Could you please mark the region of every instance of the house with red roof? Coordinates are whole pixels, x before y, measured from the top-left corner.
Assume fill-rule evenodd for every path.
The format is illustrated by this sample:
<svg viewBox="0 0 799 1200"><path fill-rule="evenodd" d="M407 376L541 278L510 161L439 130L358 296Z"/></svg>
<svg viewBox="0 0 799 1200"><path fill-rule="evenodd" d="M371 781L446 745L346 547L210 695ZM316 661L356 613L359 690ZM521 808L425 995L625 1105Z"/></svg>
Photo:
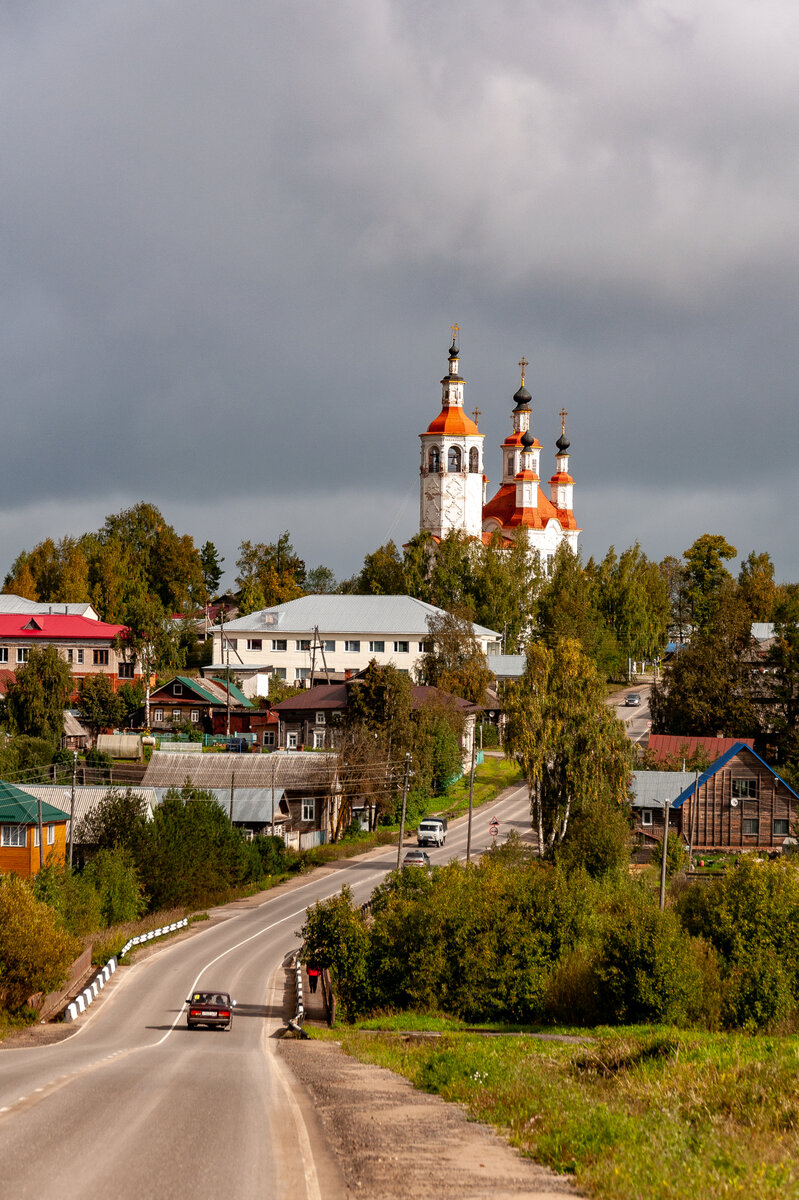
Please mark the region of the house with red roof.
<svg viewBox="0 0 799 1200"><path fill-rule="evenodd" d="M74 614L23 614L0 613L0 671L12 671L25 664L33 647L54 646L71 668L78 693L81 679L89 675L102 674L108 676L115 690L123 683L143 678L126 654L116 648L116 640L125 634L126 626L113 624Z"/></svg>

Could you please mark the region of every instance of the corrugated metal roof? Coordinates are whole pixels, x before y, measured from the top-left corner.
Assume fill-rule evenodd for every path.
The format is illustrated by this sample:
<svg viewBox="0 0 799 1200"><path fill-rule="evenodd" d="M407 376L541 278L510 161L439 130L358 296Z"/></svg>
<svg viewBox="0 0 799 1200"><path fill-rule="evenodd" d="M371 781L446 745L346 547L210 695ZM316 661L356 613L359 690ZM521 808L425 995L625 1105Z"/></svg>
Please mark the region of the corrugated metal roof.
<svg viewBox="0 0 799 1200"><path fill-rule="evenodd" d="M667 760L689 759L701 748L712 761L735 745L742 742L750 747L754 746L754 738L719 738L711 736L686 736L658 734L650 734L648 748L658 763Z"/></svg>
<svg viewBox="0 0 799 1200"><path fill-rule="evenodd" d="M0 780L0 821L18 824L30 824L38 821L38 805L36 799L27 788L23 789L15 785ZM48 802L47 798L42 796L42 817L44 821L61 821L69 818L69 812Z"/></svg>
<svg viewBox="0 0 799 1200"><path fill-rule="evenodd" d="M759 642L769 640L775 636L774 628L774 623L766 622L753 622L751 626L751 635L753 639Z"/></svg>
<svg viewBox="0 0 799 1200"><path fill-rule="evenodd" d="M635 807L663 807L667 799L673 804L680 794L689 786L693 786L695 777L693 772L673 771L634 771L631 789L633 796L631 803Z"/></svg>
<svg viewBox="0 0 799 1200"><path fill-rule="evenodd" d="M126 626L106 623L79 615L28 613L0 613L0 637L34 640L53 638L112 640L125 631Z"/></svg>
<svg viewBox="0 0 799 1200"><path fill-rule="evenodd" d="M487 659L487 666L496 678L520 678L524 671L526 660L524 655L499 655L488 654Z"/></svg>
<svg viewBox="0 0 799 1200"><path fill-rule="evenodd" d="M284 794L284 789L256 788L234 788L233 812L233 823L270 824L288 815L288 807L280 804ZM216 801L226 814L230 815L230 788L208 788ZM154 789L160 804L170 789L165 786Z"/></svg>
<svg viewBox="0 0 799 1200"><path fill-rule="evenodd" d="M327 634L393 634L424 638L428 632L428 617L441 615L443 610L409 596L365 596L332 594L328 595L310 595L241 617L224 624L225 631L301 635L310 635L318 625L321 637ZM474 625L476 635L500 639L501 634L480 625ZM220 631L221 626L214 626L216 632Z"/></svg>
<svg viewBox="0 0 799 1200"><path fill-rule="evenodd" d="M34 815L36 810L35 800L41 798L44 803L53 803L69 817L71 800L71 788L67 785L24 784L18 787L33 799ZM128 791L127 785L117 785L112 789L110 785L99 786L79 785L75 787L75 813L76 825L86 816L95 809L110 790ZM149 817L157 801L154 789L148 787L132 786L129 791L145 800L146 812Z"/></svg>
<svg viewBox="0 0 799 1200"><path fill-rule="evenodd" d="M54 614L83 616L88 619L99 620L99 614L89 602L73 603L47 603L31 600L11 594L0 594L0 614Z"/></svg>
<svg viewBox="0 0 799 1200"><path fill-rule="evenodd" d="M276 752L269 754L210 753L198 755L155 752L148 763L143 785L156 788L183 787L187 780L195 787L212 789L225 787L229 790L233 779L237 788L283 788L327 784L335 771L336 756L331 754L303 752Z"/></svg>

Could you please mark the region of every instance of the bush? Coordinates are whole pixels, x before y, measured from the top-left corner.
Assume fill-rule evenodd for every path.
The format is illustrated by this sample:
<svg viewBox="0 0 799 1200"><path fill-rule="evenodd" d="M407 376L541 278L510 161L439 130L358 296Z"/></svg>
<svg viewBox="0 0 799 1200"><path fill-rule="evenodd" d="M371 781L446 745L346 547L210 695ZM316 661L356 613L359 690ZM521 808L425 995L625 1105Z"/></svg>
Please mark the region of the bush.
<svg viewBox="0 0 799 1200"><path fill-rule="evenodd" d="M556 850L555 854L558 864L567 871L582 868L595 878L628 870L630 858L630 828L626 811L618 806L601 803L573 815L569 822L565 839Z"/></svg>
<svg viewBox="0 0 799 1200"><path fill-rule="evenodd" d="M367 970L367 951L369 938L363 913L353 905L351 890L345 886L339 894L325 901L318 901L312 909L307 910L305 924L302 930L302 961L330 969L335 990L345 1019L354 1019L369 1008L369 980Z"/></svg>
<svg viewBox="0 0 799 1200"><path fill-rule="evenodd" d="M35 897L55 910L67 931L79 938L100 929L103 924L102 901L98 892L89 879L65 865L48 864L33 878L32 889Z"/></svg>
<svg viewBox="0 0 799 1200"><path fill-rule="evenodd" d="M103 923L105 927L121 922L134 921L141 917L147 908L142 886L130 852L122 847L111 849L100 849L88 864L83 873L84 878L94 889L100 900Z"/></svg>
<svg viewBox="0 0 799 1200"><path fill-rule="evenodd" d="M688 865L688 856L687 849L681 838L670 831L666 854L666 873L667 879L671 879L674 875L685 871ZM652 865L661 870L663 840L659 840L653 849L652 858Z"/></svg>
<svg viewBox="0 0 799 1200"><path fill-rule="evenodd" d="M110 769L113 765L113 759L108 753L92 748L85 753L85 763L87 767L98 769Z"/></svg>
<svg viewBox="0 0 799 1200"><path fill-rule="evenodd" d="M66 980L71 965L80 950L80 942L65 930L55 910L36 898L30 885L15 875L0 876L0 988L6 1007L12 1011L20 1010L32 994L53 991Z"/></svg>

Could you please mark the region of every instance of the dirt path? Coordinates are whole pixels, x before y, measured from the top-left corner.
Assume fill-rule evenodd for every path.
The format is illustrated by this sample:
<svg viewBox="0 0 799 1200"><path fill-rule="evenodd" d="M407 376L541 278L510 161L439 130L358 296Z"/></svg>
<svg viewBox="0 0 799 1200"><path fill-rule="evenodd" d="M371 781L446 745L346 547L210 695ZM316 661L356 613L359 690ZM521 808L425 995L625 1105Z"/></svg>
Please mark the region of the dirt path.
<svg viewBox="0 0 799 1200"><path fill-rule="evenodd" d="M409 1082L387 1070L355 1061L332 1042L281 1040L276 1052L309 1094L327 1144L337 1163L348 1195L366 1200L497 1200L526 1197L530 1200L559 1200L580 1195L569 1181L522 1157L488 1127L470 1120L462 1109L435 1096L415 1090Z"/></svg>

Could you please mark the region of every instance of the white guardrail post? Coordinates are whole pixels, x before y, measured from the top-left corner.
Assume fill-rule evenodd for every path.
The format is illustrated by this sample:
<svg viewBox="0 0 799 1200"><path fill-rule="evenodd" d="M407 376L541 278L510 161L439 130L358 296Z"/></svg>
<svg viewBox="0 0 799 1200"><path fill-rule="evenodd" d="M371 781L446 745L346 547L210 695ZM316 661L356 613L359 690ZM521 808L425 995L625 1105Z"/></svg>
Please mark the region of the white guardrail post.
<svg viewBox="0 0 799 1200"><path fill-rule="evenodd" d="M143 934L129 940L120 951L118 956L112 957L95 978L67 1008L64 1017L64 1022L72 1022L91 1004L108 981L110 977L117 969L118 961L134 947L143 943L173 932L188 925L188 917L181 920Z"/></svg>

